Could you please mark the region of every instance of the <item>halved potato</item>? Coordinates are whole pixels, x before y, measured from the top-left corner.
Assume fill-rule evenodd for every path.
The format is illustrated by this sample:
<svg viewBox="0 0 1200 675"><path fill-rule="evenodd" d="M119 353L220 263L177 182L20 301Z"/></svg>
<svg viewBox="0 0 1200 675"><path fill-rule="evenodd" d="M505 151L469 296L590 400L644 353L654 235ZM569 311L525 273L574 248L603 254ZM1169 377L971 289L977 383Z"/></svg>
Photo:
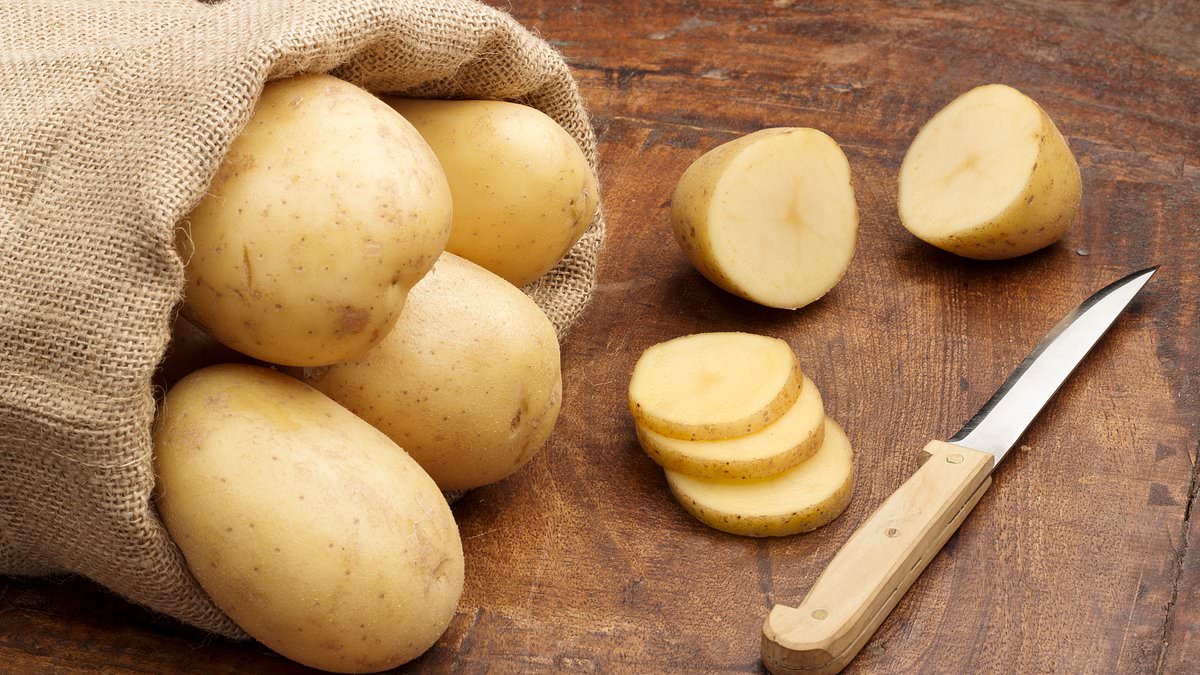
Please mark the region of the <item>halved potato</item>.
<svg viewBox="0 0 1200 675"><path fill-rule="evenodd" d="M817 130L806 128L772 128L756 132L719 146L701 157L684 172L673 195L671 220L675 238L692 264L713 283L731 293L766 306L795 309L819 299L839 281L849 266L855 248L858 214L847 159L834 139Z"/></svg>
<svg viewBox="0 0 1200 675"><path fill-rule="evenodd" d="M750 536L784 536L813 530L830 522L843 512L850 500L853 489L853 461L850 443L841 427L829 417L825 421L824 443L813 457L791 469L777 475L753 481L743 481L699 478L668 470L666 474L669 486L677 501L692 515L709 526L729 533Z"/></svg>
<svg viewBox="0 0 1200 675"><path fill-rule="evenodd" d="M789 409L799 396L803 377L791 347L781 339L741 332L719 332L688 335L654 345L644 351L634 368L629 387L629 405L635 420L644 427L668 437L690 440L714 440L738 437L758 431L778 418Z"/></svg>
<svg viewBox="0 0 1200 675"><path fill-rule="evenodd" d="M937 113L920 131L904 157L899 176L899 215L904 226L918 238L947 251L974 259L1003 259L1022 255L1049 245L1060 239L1073 221L1082 195L1079 169L1063 136L1041 107L1023 93L1005 85L991 84L969 90Z"/></svg>
<svg viewBox="0 0 1200 675"><path fill-rule="evenodd" d="M709 441L693 441L671 438L637 425L637 434L642 447L653 460L665 468L698 477L744 479L762 478L785 471L810 458L820 447L824 437L824 409L819 390L812 381L804 377L799 398L780 418L757 432L738 438Z"/></svg>

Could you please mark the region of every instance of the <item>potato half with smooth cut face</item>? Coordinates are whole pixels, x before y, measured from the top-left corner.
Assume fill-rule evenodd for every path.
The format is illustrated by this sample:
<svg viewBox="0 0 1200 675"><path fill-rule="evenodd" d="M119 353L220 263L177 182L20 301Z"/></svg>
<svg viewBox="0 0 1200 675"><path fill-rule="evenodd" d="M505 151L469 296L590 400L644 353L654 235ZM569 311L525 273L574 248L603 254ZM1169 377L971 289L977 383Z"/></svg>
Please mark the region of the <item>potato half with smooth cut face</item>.
<svg viewBox="0 0 1200 675"><path fill-rule="evenodd" d="M395 322L409 289L433 266L449 235L451 206L449 187L434 154L408 122L368 92L330 76L312 75L268 83L247 125L232 144L202 202L182 221L176 243L186 268L186 314L221 343L256 358L279 365L310 366L333 363L360 354L383 337Z"/></svg>
<svg viewBox="0 0 1200 675"><path fill-rule="evenodd" d="M629 385L629 407L636 421L644 427L668 437L689 440L714 440L732 438L756 432L776 420L789 409L800 395L803 376L790 345L781 339L739 332L689 334L646 348L635 365Z"/></svg>
<svg viewBox="0 0 1200 675"><path fill-rule="evenodd" d="M762 478L787 470L808 459L819 449L824 437L825 417L822 399L815 384L804 376L799 397L791 407L776 420L757 432L737 438L708 441L694 441L671 438L637 425L636 430L643 449L654 461L664 468L698 477L742 479Z"/></svg>
<svg viewBox="0 0 1200 675"><path fill-rule="evenodd" d="M699 478L668 470L666 474L669 486L677 501L692 515L709 526L729 533L750 536L783 536L810 531L829 523L845 510L853 493L853 462L851 446L843 430L832 419L826 418L824 440L816 455L789 470L763 479L747 481Z"/></svg>
<svg viewBox="0 0 1200 675"><path fill-rule="evenodd" d="M758 131L715 148L694 162L681 177L672 200L671 221L675 238L692 264L710 281L729 292L762 305L779 308L799 308L821 298L842 278L850 263L855 248L858 215L847 159L833 139L818 130L805 128L777 128Z"/></svg>
<svg viewBox="0 0 1200 675"><path fill-rule="evenodd" d="M971 89L941 110L921 129L904 157L899 176L899 211L902 224L915 236L939 248L969 258L993 260L1023 255L1059 241L1073 221L1081 200L1081 181L1078 166L1062 134L1038 104L1017 90L1004 85L994 84Z"/></svg>

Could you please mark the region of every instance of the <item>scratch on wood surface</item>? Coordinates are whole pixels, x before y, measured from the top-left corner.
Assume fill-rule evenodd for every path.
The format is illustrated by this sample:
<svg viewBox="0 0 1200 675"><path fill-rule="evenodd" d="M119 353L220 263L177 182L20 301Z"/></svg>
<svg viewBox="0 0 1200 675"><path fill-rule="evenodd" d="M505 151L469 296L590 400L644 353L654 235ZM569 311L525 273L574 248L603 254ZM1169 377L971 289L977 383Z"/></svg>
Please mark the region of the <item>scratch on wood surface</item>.
<svg viewBox="0 0 1200 675"><path fill-rule="evenodd" d="M1155 673L1163 673L1170 642L1170 635L1175 623L1176 613L1176 606L1179 594L1179 588L1187 553L1190 545L1190 531L1200 474L1200 461L1196 461L1200 454L1200 444L1197 444L1196 452L1192 457L1192 473L1182 526L1181 543L1175 559L1171 593L1166 609L1164 622L1160 638L1160 650Z"/></svg>
<svg viewBox="0 0 1200 675"><path fill-rule="evenodd" d="M1118 655L1115 670L1120 671L1120 667L1125 653L1125 647L1129 634L1135 611L1137 607L1145 572L1144 567L1139 570L1139 576L1133 590L1133 597L1122 633L1122 640L1118 650Z"/></svg>

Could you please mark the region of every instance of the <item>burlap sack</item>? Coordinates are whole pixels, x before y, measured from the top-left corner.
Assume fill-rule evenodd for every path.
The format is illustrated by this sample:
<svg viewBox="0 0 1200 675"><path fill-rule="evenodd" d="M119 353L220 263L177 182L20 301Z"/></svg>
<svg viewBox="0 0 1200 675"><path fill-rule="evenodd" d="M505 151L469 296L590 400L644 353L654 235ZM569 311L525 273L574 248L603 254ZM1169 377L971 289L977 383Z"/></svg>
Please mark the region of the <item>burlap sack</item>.
<svg viewBox="0 0 1200 675"><path fill-rule="evenodd" d="M169 321L183 289L182 267L172 245L174 225L200 197L267 80L307 72L330 72L374 91L422 96L509 99L536 106L557 120L576 138L595 166L595 142L574 83L561 57L505 14L465 0L230 0L212 4L191 0L108 2L91 0L16 1L0 4L0 574L81 573L131 600L209 631L238 638L242 632L210 602L188 572L154 511L150 432L154 410L151 376L167 345ZM564 262L528 290L562 332L577 318L590 293L604 225L599 217Z"/></svg>

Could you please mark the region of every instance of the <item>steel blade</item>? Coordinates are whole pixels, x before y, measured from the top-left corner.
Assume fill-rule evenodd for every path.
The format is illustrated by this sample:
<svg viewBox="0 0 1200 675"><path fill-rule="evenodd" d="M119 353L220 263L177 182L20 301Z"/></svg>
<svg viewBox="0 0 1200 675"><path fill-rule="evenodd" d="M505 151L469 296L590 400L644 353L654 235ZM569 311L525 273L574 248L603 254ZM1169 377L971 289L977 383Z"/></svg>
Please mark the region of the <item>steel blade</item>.
<svg viewBox="0 0 1200 675"><path fill-rule="evenodd" d="M1155 266L1131 274L1109 285L1092 295L1062 319L1013 372L992 397L948 442L993 454L997 466L1044 406L1157 270Z"/></svg>

